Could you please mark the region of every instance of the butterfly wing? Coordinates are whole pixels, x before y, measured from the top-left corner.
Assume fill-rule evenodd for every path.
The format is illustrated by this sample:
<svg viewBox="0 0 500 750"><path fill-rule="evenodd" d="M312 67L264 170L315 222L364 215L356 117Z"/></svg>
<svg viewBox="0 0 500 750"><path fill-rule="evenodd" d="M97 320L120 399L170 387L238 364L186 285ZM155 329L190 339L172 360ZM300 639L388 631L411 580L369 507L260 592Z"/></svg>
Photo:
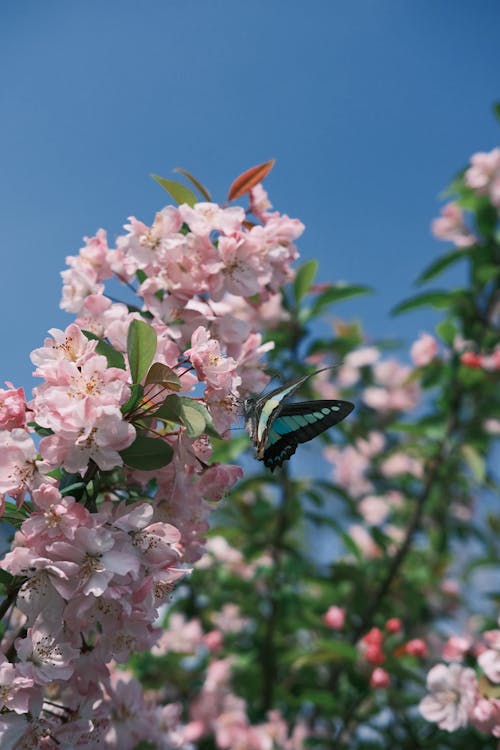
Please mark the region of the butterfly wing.
<svg viewBox="0 0 500 750"><path fill-rule="evenodd" d="M350 402L338 400L316 400L296 403L278 405L270 415L264 443L259 456L259 449L257 455L271 471L278 467L294 453L298 444L307 442L325 430L341 421L350 414L355 406Z"/></svg>

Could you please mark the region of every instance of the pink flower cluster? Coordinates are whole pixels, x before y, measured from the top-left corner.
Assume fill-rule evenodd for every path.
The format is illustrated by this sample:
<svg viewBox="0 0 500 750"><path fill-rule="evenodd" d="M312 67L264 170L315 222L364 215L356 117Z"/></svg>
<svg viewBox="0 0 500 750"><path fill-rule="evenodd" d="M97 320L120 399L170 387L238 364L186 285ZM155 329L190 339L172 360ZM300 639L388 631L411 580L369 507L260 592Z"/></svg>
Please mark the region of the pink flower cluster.
<svg viewBox="0 0 500 750"><path fill-rule="evenodd" d="M441 216L433 220L431 227L433 235L438 239L452 242L457 248L466 248L472 246L477 242L477 238L465 223L464 214L461 208L455 203L452 202L445 205L441 210Z"/></svg>
<svg viewBox="0 0 500 750"><path fill-rule="evenodd" d="M451 636L444 645L441 656L450 664L440 663L431 668L427 676L427 694L420 703L420 711L426 720L437 724L440 728L451 732L470 724L483 733L500 739L500 701L497 696L500 683L500 630L485 631L480 638L474 640L469 636ZM476 669L462 664L465 657L476 659Z"/></svg>
<svg viewBox="0 0 500 750"><path fill-rule="evenodd" d="M6 554L1 564L3 570L25 579L17 598L16 606L23 615L25 634L14 639L17 660L12 669L5 667L2 688L5 706L39 715L49 684L52 701L60 698L62 705L76 707L101 701L110 675L104 665L112 659L123 661L133 652L151 647L159 635L152 625L158 614L158 608L168 597L176 581L186 573L178 567L182 557L181 535L174 526L157 521L153 505L147 503L123 504L103 503L97 513L92 513L70 496L63 497L54 485L43 484L32 492L33 511L16 534L12 551ZM7 633L2 646L8 649L15 634ZM56 730L51 736L57 741L59 735ZM3 720L8 727L10 714Z"/></svg>
<svg viewBox="0 0 500 750"><path fill-rule="evenodd" d="M160 606L186 571L179 566L202 557L211 507L243 473L238 466L210 464L211 447L206 434L189 437L185 424L147 417L169 394L169 384L143 382L143 400L128 413L124 408L133 391L127 341L131 324L138 319L151 325L157 345L153 364L171 369L180 384L171 389L186 394L198 386L196 403L202 397L217 430L224 433L235 420L235 402L249 391L261 391L268 381L261 359L273 344L262 344L262 329L286 318L279 287L294 276L290 265L297 256L294 240L304 231L301 222L271 211L263 188L252 190L252 205L260 224L246 223L244 209L208 203L163 208L150 227L132 217L115 248L109 248L104 230L86 240L78 255L67 257L61 306L78 317L63 331L53 328L43 346L31 354L39 384L27 404L22 389L0 390L0 498L2 506L11 499L24 504L27 516L2 564L4 570L25 580L11 609L13 629L4 638L4 654L16 653L18 661L1 665L5 713L0 724L1 745L19 736L36 746L75 746L84 741L91 747L134 747L134 737L150 739L152 735L113 726L113 718L123 709L141 706L136 682L111 675L109 661L125 662L132 652L151 648L161 633L153 627ZM155 472L125 467L120 453L134 442L139 429L168 444L173 459ZM217 651L223 633L244 626L238 611L226 608L207 637L207 649ZM113 277L135 291L141 312L106 297L105 282ZM63 473L84 477L77 500L57 485ZM174 726L175 708L157 709L158 722ZM89 503L87 482L108 472L102 493L96 481ZM49 698L56 707L57 717L46 708ZM111 351L117 366L111 366L105 353ZM42 438L35 444L34 429Z"/></svg>
<svg viewBox="0 0 500 750"><path fill-rule="evenodd" d="M500 370L500 346L498 346L490 353L478 353L469 350L465 351L461 354L460 361L467 367L475 369L482 369L488 372Z"/></svg>
<svg viewBox="0 0 500 750"><path fill-rule="evenodd" d="M358 650L362 660L373 667L370 676L370 686L376 689L388 687L391 683L391 677L389 672L380 665L385 663L389 654L399 659L409 656L420 658L427 656L428 650L425 642L421 637L401 642L401 635L403 631L403 624L399 618L393 617L386 621L384 631L377 627L372 627L360 640L358 644Z"/></svg>
<svg viewBox="0 0 500 750"><path fill-rule="evenodd" d="M236 605L226 605L221 612L214 615L214 619L223 630L214 630L204 633L198 618L187 620L182 614L174 613L169 617L168 625L153 652L156 657L171 652L190 654L195 657L208 652L212 655L207 667L202 687L190 704L189 721L183 723L179 714L175 715L175 721L169 725L169 737L174 747L185 748L209 736L214 737L216 747L222 750L231 750L238 747L247 747L253 750L268 750L272 747L278 750L303 750L307 732L305 726L299 722L291 732L278 710L269 712L267 721L259 724L251 724L248 718L245 701L233 693L231 686L232 657L212 658L222 647L225 633L244 628L245 624L236 612L231 612L231 619L235 613L238 619L227 626L228 608ZM164 713L168 707L161 709ZM173 735L177 741L172 742ZM171 712L174 704L170 704Z"/></svg>
<svg viewBox="0 0 500 750"><path fill-rule="evenodd" d="M190 707L190 721L184 728L185 740L196 741L207 735L214 735L216 747L221 750L232 750L236 748L251 748L251 750L269 750L274 747L278 750L303 750L308 732L303 722L297 723L290 735L288 727L278 710L269 712L267 721L260 724L251 724L248 718L245 701L231 692L230 683L232 660L228 658L215 660L208 665L205 681L198 696Z"/></svg>

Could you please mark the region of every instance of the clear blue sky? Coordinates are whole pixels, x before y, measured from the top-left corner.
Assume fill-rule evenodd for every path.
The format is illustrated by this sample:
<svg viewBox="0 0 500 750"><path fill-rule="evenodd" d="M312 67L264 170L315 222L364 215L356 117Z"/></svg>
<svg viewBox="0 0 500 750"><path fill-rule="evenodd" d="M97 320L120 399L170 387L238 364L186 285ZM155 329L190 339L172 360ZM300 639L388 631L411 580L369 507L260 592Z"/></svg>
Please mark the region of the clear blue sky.
<svg viewBox="0 0 500 750"><path fill-rule="evenodd" d="M77 252L83 236L105 226L112 242L131 213L149 222L165 200L161 189L147 177L151 171L168 176L170 169L180 164L201 178L221 200L234 176L247 167L275 156L278 162L267 183L276 208L302 219L308 227L300 245L303 258L320 257L322 280L346 280L374 285L378 295L339 307L336 314L363 317L372 336L399 335L411 340L431 319L422 312L394 320L387 315L392 305L411 293L414 276L444 247L431 239L428 224L437 211L436 196L473 151L495 147L500 131L491 114L491 104L500 97L499 1L421 0L260 0L245 3L232 0L85 0L2 2L0 10L0 204L2 208L1 383L7 378L19 385L31 385L29 351L40 345L49 327L64 327L71 319L59 310L60 278L65 256Z"/></svg>

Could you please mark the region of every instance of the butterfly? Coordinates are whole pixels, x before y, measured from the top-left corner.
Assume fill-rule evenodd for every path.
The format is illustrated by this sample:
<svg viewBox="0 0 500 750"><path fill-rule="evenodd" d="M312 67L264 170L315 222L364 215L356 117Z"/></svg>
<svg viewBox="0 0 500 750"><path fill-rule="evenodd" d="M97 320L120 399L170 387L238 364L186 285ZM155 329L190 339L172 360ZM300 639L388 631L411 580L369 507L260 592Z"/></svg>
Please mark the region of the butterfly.
<svg viewBox="0 0 500 750"><path fill-rule="evenodd" d="M244 402L243 409L247 430L255 446L257 459L262 461L271 471L280 466L295 453L298 444L307 442L330 427L345 419L354 408L354 404L340 400L317 400L286 403L286 399L292 395L309 378L322 371L318 371L297 379L266 394L247 398Z"/></svg>

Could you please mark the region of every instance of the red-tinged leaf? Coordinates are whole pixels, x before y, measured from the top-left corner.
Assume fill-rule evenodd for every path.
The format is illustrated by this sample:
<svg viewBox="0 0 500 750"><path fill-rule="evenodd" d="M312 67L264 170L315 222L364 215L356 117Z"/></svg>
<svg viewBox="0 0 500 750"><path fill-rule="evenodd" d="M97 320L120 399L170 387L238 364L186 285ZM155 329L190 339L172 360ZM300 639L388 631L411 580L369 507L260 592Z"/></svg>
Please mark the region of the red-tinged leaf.
<svg viewBox="0 0 500 750"><path fill-rule="evenodd" d="M151 366L145 378L145 385L154 384L159 384L164 386L173 391L177 391L181 390L181 383L178 376L176 374L171 368L159 362L155 362Z"/></svg>
<svg viewBox="0 0 500 750"><path fill-rule="evenodd" d="M276 159L271 159L271 160L255 166L245 171L234 180L230 187L228 194L228 201L232 201L248 192L253 187L262 181L270 171L274 165Z"/></svg>
<svg viewBox="0 0 500 750"><path fill-rule="evenodd" d="M173 171L181 174L194 185L207 202L211 202L212 200L211 195L207 188L196 178L187 171L180 167L175 167Z"/></svg>

